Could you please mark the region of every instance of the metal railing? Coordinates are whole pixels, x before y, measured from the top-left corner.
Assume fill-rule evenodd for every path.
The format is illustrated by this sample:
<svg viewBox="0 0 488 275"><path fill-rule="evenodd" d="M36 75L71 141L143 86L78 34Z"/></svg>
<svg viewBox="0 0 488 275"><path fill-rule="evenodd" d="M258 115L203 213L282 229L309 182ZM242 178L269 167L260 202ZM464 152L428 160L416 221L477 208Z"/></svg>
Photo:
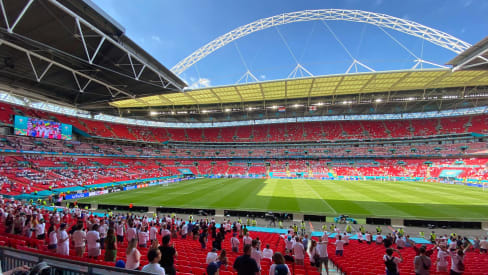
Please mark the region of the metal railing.
<svg viewBox="0 0 488 275"><path fill-rule="evenodd" d="M101 265L76 261L67 259L44 255L33 252L18 250L6 247L0 247L0 252L1 270L4 272L24 265L32 267L41 262L47 263L51 269L51 274L76 275L103 275L108 274L113 275L124 274L147 275L148 273Z"/></svg>

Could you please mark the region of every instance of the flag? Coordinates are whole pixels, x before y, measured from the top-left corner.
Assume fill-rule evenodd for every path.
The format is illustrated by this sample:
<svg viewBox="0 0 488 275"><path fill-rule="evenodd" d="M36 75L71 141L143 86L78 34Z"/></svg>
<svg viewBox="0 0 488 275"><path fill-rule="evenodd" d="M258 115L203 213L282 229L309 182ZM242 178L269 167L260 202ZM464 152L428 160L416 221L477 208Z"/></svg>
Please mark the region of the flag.
<svg viewBox="0 0 488 275"><path fill-rule="evenodd" d="M278 112L285 112L286 111L286 107L282 106L281 105L278 109Z"/></svg>
<svg viewBox="0 0 488 275"><path fill-rule="evenodd" d="M309 111L312 111L310 112L315 111L317 110L317 106L311 105L313 106L309 106Z"/></svg>

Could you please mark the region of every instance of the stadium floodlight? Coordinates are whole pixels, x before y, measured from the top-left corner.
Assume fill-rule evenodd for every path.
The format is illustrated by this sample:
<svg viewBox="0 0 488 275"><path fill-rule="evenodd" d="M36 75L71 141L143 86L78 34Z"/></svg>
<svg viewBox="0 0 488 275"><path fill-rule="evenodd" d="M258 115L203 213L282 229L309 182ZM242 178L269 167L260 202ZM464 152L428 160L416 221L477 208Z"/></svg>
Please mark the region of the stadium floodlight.
<svg viewBox="0 0 488 275"><path fill-rule="evenodd" d="M376 103L381 103L382 101L382 99L380 98L378 98L376 99L375 100Z"/></svg>
<svg viewBox="0 0 488 275"><path fill-rule="evenodd" d="M320 102L314 105L320 106L323 106L325 104L322 102Z"/></svg>
<svg viewBox="0 0 488 275"><path fill-rule="evenodd" d="M150 116L154 116L158 115L158 112L154 111L150 111Z"/></svg>
<svg viewBox="0 0 488 275"><path fill-rule="evenodd" d="M231 109L227 108L226 107L225 112L231 112Z"/></svg>
<svg viewBox="0 0 488 275"><path fill-rule="evenodd" d="M303 105L298 104L294 104L293 107L296 108L302 107Z"/></svg>
<svg viewBox="0 0 488 275"><path fill-rule="evenodd" d="M410 97L405 100L411 101L414 101L416 99L414 97Z"/></svg>
<svg viewBox="0 0 488 275"><path fill-rule="evenodd" d="M279 108L277 107L279 106L274 105L270 108L275 109Z"/></svg>

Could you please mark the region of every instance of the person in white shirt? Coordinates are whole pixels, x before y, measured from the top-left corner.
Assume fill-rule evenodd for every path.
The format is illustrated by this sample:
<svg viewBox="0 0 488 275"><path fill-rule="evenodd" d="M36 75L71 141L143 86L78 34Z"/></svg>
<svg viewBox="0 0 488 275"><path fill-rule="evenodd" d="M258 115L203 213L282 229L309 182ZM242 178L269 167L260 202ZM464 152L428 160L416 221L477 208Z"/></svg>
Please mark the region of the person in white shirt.
<svg viewBox="0 0 488 275"><path fill-rule="evenodd" d="M270 245L268 244L266 244L266 248L264 248L262 254L263 258L270 259L271 261L273 254L274 254L272 249L270 249Z"/></svg>
<svg viewBox="0 0 488 275"><path fill-rule="evenodd" d="M69 236L66 231L66 224L64 223L62 224L61 224L57 234L57 248L56 252L61 255L68 256L69 254Z"/></svg>
<svg viewBox="0 0 488 275"><path fill-rule="evenodd" d="M291 236L287 236L285 239L285 246L286 252L287 250L290 254L291 252L294 244L294 240Z"/></svg>
<svg viewBox="0 0 488 275"><path fill-rule="evenodd" d="M105 238L107 237L108 227L108 225L105 220L102 220L100 226L98 227L98 231L100 235L100 248L103 249L104 249Z"/></svg>
<svg viewBox="0 0 488 275"><path fill-rule="evenodd" d="M128 243L128 246L126 250L126 264L125 268L127 269L134 270L139 268L141 255L138 249L137 248L137 240L138 239L134 238Z"/></svg>
<svg viewBox="0 0 488 275"><path fill-rule="evenodd" d="M321 272L322 269L322 265L324 265L326 270L326 274L329 274L328 269L328 250L327 252L328 239L326 239L322 238L317 244L317 246L316 248L318 253L320 257L319 264L318 262L318 267Z"/></svg>
<svg viewBox="0 0 488 275"><path fill-rule="evenodd" d="M335 242L336 250L336 255L339 256L343 256L344 245L344 241L342 240L342 236L339 235L339 239Z"/></svg>
<svg viewBox="0 0 488 275"><path fill-rule="evenodd" d="M403 237L398 237L396 241L396 245L398 249L403 249L405 246L405 239L404 241Z"/></svg>
<svg viewBox="0 0 488 275"><path fill-rule="evenodd" d="M305 253L303 244L300 241L299 237L295 237L295 242L292 248L295 260L295 263L299 265L304 265L304 261Z"/></svg>
<svg viewBox="0 0 488 275"><path fill-rule="evenodd" d="M448 252L445 244L441 244L438 248L437 258L436 271L439 272L448 272L448 260L449 254Z"/></svg>
<svg viewBox="0 0 488 275"><path fill-rule="evenodd" d="M243 244L246 245L252 245L252 240L253 240L249 235L249 233L245 233L247 234L243 237Z"/></svg>
<svg viewBox="0 0 488 275"><path fill-rule="evenodd" d="M234 233L232 238L230 239L231 245L231 247L232 251L237 253L239 249L240 242L238 238L236 237L237 235L238 234Z"/></svg>
<svg viewBox="0 0 488 275"><path fill-rule="evenodd" d="M206 262L206 264L208 264L212 262L216 262L218 258L217 250L218 249L214 248L209 252L207 253Z"/></svg>
<svg viewBox="0 0 488 275"><path fill-rule="evenodd" d="M376 235L376 244L382 244L383 242L383 235L382 237L381 233L378 233L377 237Z"/></svg>
<svg viewBox="0 0 488 275"><path fill-rule="evenodd" d="M365 237L365 241L369 244L371 244L372 240L372 235L368 232L366 232Z"/></svg>
<svg viewBox="0 0 488 275"><path fill-rule="evenodd" d="M158 230L156 226L152 225L151 226L151 227L149 231L149 239L152 241L157 240L157 234Z"/></svg>
<svg viewBox="0 0 488 275"><path fill-rule="evenodd" d="M342 240L344 241L345 245L349 245L349 237L350 239L349 234L348 236L346 232L344 232L342 236Z"/></svg>
<svg viewBox="0 0 488 275"><path fill-rule="evenodd" d="M38 240L42 240L45 239L45 226L44 219L41 218L39 223L36 225L35 230L36 237Z"/></svg>
<svg viewBox="0 0 488 275"><path fill-rule="evenodd" d="M52 252L56 252L57 248L57 234L54 228L54 225L50 225L49 229L48 230L48 249Z"/></svg>
<svg viewBox="0 0 488 275"><path fill-rule="evenodd" d="M86 238L86 234L83 228L82 224L78 224L77 227L77 228L72 235L72 241L73 239L76 255L76 256L81 257L83 256L85 249Z"/></svg>
<svg viewBox="0 0 488 275"><path fill-rule="evenodd" d="M87 244L88 256L89 257L97 258L100 254L101 253L100 246L100 235L98 231L98 224L94 224L91 229L86 235Z"/></svg>
<svg viewBox="0 0 488 275"><path fill-rule="evenodd" d="M182 221L181 231L181 235L183 239L186 239L186 237L188 233L188 227L187 223L183 222Z"/></svg>
<svg viewBox="0 0 488 275"><path fill-rule="evenodd" d="M149 239L149 235L147 231L147 228L143 228L145 229L141 229L138 233L138 235L139 247L144 248L148 247L147 246L147 243Z"/></svg>
<svg viewBox="0 0 488 275"><path fill-rule="evenodd" d="M127 240L130 241L133 239L136 239L137 241L137 231L134 225L132 223L129 225L129 229L127 231Z"/></svg>
<svg viewBox="0 0 488 275"><path fill-rule="evenodd" d="M141 271L144 272L152 274L161 275L165 275L165 269L160 266L159 262L161 259L161 252L156 248L157 249L153 248L148 251L147 258L150 263L144 266Z"/></svg>
<svg viewBox="0 0 488 275"><path fill-rule="evenodd" d="M172 235L171 234L170 230L167 229L166 225L163 225L162 229L161 227L161 238L163 238L168 235Z"/></svg>
<svg viewBox="0 0 488 275"><path fill-rule="evenodd" d="M471 246L471 243L469 243L464 250L460 249L454 250L455 251L450 251L451 261L451 274L463 274L465 265L464 264L464 259L465 254Z"/></svg>
<svg viewBox="0 0 488 275"><path fill-rule="evenodd" d="M262 254L259 247L259 241L257 240L252 240L251 257L251 258L255 260L257 264L259 269L261 270L261 263L260 263L262 258Z"/></svg>
<svg viewBox="0 0 488 275"><path fill-rule="evenodd" d="M124 223L121 221L120 220L116 226L116 230L117 240L118 243L122 243L124 239L124 232L125 230Z"/></svg>
<svg viewBox="0 0 488 275"><path fill-rule="evenodd" d="M480 254L484 253L488 253L488 238L486 235L482 241L480 241Z"/></svg>

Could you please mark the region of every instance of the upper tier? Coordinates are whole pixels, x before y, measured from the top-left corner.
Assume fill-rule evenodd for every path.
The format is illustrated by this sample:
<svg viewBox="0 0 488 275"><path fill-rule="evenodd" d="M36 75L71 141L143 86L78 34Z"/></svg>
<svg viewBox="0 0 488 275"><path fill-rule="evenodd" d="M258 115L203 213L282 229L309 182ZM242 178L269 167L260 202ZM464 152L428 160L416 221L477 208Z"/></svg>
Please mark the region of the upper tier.
<svg viewBox="0 0 488 275"><path fill-rule="evenodd" d="M465 116L429 119L401 120L340 121L291 123L212 128L159 128L119 124L67 116L0 102L0 122L11 125L15 114L41 118L69 124L93 136L122 139L159 142L168 141L213 142L281 142L331 140L367 139L390 138L402 138L476 132L483 134L488 132L488 115Z"/></svg>

